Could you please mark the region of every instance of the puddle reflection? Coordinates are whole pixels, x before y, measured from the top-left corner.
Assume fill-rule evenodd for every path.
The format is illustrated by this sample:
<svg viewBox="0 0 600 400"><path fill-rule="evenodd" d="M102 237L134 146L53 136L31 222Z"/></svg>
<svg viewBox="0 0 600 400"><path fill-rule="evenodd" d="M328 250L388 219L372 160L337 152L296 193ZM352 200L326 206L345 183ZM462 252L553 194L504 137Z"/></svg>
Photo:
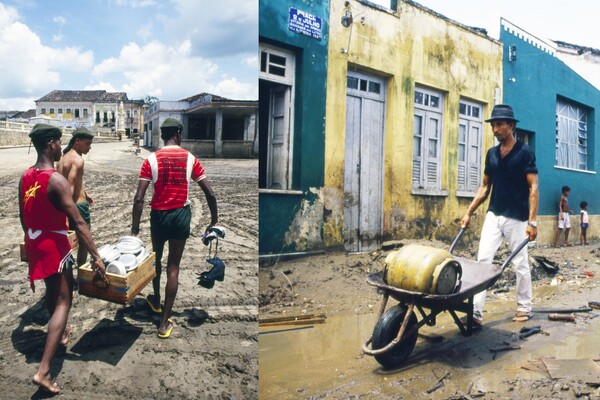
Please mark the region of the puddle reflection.
<svg viewBox="0 0 600 400"><path fill-rule="evenodd" d="M260 398L281 398L298 396L305 397L300 394L291 392L292 388L298 388L302 391L321 387L326 382L328 387L332 381L343 377L349 370L357 368L358 359L362 357L361 344L372 332L376 318L375 313L366 315L351 315L328 318L324 324L319 324L310 329L305 329L276 333L259 335L259 382ZM277 329L295 328L291 326L282 326ZM365 374L371 375L372 370L367 370Z"/></svg>

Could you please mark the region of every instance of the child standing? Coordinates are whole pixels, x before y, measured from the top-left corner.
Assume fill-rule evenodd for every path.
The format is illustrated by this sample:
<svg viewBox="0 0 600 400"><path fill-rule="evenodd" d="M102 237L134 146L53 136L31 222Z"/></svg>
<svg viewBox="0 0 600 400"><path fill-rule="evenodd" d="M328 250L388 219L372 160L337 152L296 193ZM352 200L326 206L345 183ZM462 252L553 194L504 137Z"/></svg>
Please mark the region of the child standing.
<svg viewBox="0 0 600 400"><path fill-rule="evenodd" d="M574 212L569 209L568 201L568 197L572 188L566 185L562 187L562 193L559 202L559 214L558 227L555 240L554 246L559 248L560 235L564 228L564 246L571 246L568 240L571 225L570 224L569 214Z"/></svg>
<svg viewBox="0 0 600 400"><path fill-rule="evenodd" d="M580 226L581 230L580 235L580 244L583 245L588 245L587 240L587 230L589 226L589 220L587 210L588 203L586 201L582 201L580 204L581 211L580 214Z"/></svg>

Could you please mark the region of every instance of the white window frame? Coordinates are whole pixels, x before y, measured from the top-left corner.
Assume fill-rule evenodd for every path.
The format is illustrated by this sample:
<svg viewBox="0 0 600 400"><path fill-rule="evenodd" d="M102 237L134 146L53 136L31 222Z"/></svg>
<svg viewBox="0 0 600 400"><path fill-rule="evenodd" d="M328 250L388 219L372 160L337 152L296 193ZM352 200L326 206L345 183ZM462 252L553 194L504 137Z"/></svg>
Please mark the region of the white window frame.
<svg viewBox="0 0 600 400"><path fill-rule="evenodd" d="M457 167L457 196L462 197L474 197L482 178L482 145L484 124L483 119L483 112L484 108L483 104L461 99L459 105L459 113ZM461 127L464 127L464 138L461 132Z"/></svg>
<svg viewBox="0 0 600 400"><path fill-rule="evenodd" d="M582 107L565 100L557 99L556 108L556 134L555 163L556 167L574 170L588 171L588 111Z"/></svg>
<svg viewBox="0 0 600 400"><path fill-rule="evenodd" d="M262 43L259 46L259 79L264 79L275 82L281 83L286 85L293 86L295 77L295 56L293 52L280 48ZM271 59L270 55L285 59L285 67L277 63ZM280 69L284 69L284 74L283 76L270 72L270 68L275 67ZM263 66L263 58L265 54L267 58L265 69Z"/></svg>
<svg viewBox="0 0 600 400"><path fill-rule="evenodd" d="M269 101L269 127L267 153L266 157L267 171L266 188L261 188L259 192L292 192L294 127L295 81L295 54L290 51L270 45L259 43L259 79L281 84L281 90L285 91L284 96L285 101L283 115L276 115L274 104L275 91L272 91ZM273 142L276 132L274 132L274 119L279 119L285 130L283 140L283 150L279 157L274 156L274 146L280 145ZM271 67L278 71L283 71L283 74L271 73ZM284 65L277 60L285 60ZM271 60L271 55L275 56L275 60Z"/></svg>
<svg viewBox="0 0 600 400"><path fill-rule="evenodd" d="M443 137L443 131L444 121L443 117L444 105L444 93L416 85L413 99L414 109L413 140L413 147L412 194L421 195L448 196L447 190L442 190ZM422 122L419 132L416 131L416 123L419 118ZM422 98L422 103L417 102L417 98ZM433 100L437 98L437 103ZM435 157L430 157L431 153Z"/></svg>

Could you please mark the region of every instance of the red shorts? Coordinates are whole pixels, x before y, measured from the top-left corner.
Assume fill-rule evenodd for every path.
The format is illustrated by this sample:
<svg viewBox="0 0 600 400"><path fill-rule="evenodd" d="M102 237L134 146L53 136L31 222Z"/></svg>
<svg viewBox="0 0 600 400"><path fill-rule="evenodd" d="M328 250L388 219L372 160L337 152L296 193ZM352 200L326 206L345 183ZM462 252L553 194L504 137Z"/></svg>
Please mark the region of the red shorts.
<svg viewBox="0 0 600 400"><path fill-rule="evenodd" d="M35 280L44 279L57 273L61 273L63 269L71 267L72 253L67 231L33 231L29 229L25 236L26 250L29 261L29 278L32 283Z"/></svg>

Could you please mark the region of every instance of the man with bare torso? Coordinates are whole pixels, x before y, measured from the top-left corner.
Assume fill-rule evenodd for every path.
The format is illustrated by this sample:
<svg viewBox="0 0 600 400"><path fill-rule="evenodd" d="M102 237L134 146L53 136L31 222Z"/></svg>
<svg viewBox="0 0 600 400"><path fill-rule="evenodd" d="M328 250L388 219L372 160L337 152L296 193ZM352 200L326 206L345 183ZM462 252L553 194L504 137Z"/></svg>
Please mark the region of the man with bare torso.
<svg viewBox="0 0 600 400"><path fill-rule="evenodd" d="M63 156L60 160L57 167L57 171L63 175L67 180L71 188L72 197L80 214L89 227L91 227L90 208L93 204L93 200L86 192L83 187L84 160L82 156L90 151L94 135L86 127L81 127L74 131L71 139L68 145L63 151ZM81 240L78 240L79 246L77 254L77 265L80 266L86 263L88 255L88 250ZM73 230L72 225L68 229Z"/></svg>
<svg viewBox="0 0 600 400"><path fill-rule="evenodd" d="M569 214L574 212L569 209L568 201L568 197L571 191L570 187L566 185L562 187L562 193L559 202L559 214L558 227L555 240L554 247L559 247L560 235L564 228L564 246L571 246L568 240L571 225L570 224Z"/></svg>

